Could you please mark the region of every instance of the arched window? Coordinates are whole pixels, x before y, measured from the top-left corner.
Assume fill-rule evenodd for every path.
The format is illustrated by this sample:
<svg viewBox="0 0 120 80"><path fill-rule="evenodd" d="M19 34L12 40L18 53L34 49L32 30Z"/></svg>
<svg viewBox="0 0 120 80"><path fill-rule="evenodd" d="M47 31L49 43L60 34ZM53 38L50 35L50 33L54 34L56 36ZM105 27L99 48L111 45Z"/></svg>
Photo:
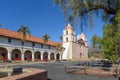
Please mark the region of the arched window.
<svg viewBox="0 0 120 80"><path fill-rule="evenodd" d="M66 31L66 35L68 35L68 31Z"/></svg>
<svg viewBox="0 0 120 80"><path fill-rule="evenodd" d="M66 42L68 42L68 37L66 37Z"/></svg>

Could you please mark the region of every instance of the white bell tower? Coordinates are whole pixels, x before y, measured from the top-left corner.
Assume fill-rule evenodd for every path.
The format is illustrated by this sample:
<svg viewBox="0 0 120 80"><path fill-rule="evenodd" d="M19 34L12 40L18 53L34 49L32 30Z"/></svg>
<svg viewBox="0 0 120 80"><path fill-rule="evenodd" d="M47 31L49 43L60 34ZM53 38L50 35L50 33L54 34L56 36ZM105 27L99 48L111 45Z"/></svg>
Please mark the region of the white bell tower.
<svg viewBox="0 0 120 80"><path fill-rule="evenodd" d="M66 48L65 49L63 53L62 58L64 60L68 60L72 59L72 49L73 51L72 47L72 43L75 42L76 42L76 34L74 29L69 23L63 31L63 42L62 47Z"/></svg>
<svg viewBox="0 0 120 80"><path fill-rule="evenodd" d="M73 28L69 23L63 31L63 41L64 43L69 42L76 42L76 37L75 30Z"/></svg>

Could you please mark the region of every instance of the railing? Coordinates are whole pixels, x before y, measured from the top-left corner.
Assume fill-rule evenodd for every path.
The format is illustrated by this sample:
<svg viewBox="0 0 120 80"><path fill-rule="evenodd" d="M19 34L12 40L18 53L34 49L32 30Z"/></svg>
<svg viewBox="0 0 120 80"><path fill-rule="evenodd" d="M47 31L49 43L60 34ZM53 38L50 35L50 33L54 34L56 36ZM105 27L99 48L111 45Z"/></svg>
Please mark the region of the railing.
<svg viewBox="0 0 120 80"><path fill-rule="evenodd" d="M77 71L85 69L83 66L65 66L65 71L66 73L71 72Z"/></svg>

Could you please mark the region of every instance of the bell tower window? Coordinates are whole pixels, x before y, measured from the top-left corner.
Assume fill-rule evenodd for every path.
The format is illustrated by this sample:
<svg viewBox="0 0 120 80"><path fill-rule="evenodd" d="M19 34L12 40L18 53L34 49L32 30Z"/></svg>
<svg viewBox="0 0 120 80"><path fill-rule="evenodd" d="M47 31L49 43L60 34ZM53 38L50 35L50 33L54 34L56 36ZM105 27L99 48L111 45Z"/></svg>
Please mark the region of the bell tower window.
<svg viewBox="0 0 120 80"><path fill-rule="evenodd" d="M66 39L66 42L68 42L68 36Z"/></svg>
<svg viewBox="0 0 120 80"><path fill-rule="evenodd" d="M68 31L66 31L66 35L68 35Z"/></svg>

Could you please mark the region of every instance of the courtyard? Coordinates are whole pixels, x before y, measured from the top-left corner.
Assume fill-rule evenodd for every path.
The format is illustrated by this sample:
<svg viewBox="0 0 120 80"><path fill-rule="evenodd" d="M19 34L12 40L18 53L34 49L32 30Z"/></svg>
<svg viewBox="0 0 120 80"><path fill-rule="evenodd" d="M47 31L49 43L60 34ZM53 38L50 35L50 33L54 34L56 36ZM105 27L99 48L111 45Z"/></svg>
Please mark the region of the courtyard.
<svg viewBox="0 0 120 80"><path fill-rule="evenodd" d="M76 62L64 61L58 62L60 61L56 62L50 62L48 63L44 62L46 63L41 63L27 64L19 64L17 65L23 67L24 68L33 68L44 69L48 71L48 80L117 80L117 78L111 77L106 77L96 76L82 75L77 75L70 73L65 73L64 67L66 66L64 65L71 65L79 63L80 62ZM16 65L14 65L13 64L13 68L14 66L18 66Z"/></svg>

